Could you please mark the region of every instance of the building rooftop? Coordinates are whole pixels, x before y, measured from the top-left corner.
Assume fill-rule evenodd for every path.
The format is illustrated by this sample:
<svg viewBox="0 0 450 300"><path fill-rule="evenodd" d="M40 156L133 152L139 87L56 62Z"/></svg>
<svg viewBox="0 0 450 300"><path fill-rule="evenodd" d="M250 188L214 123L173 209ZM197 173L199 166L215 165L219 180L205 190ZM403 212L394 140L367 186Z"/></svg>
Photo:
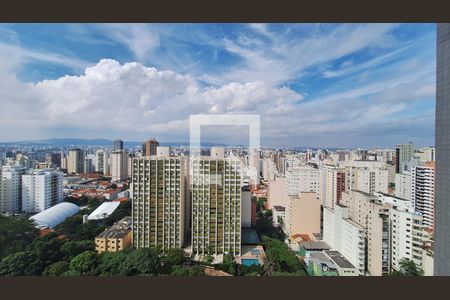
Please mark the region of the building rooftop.
<svg viewBox="0 0 450 300"><path fill-rule="evenodd" d="M336 269L336 267L334 263L322 252L313 252L315 253L311 253L310 257L311 261L313 261L318 264L326 265L329 269Z"/></svg>
<svg viewBox="0 0 450 300"><path fill-rule="evenodd" d="M317 241L302 241L298 242L298 244L307 250L328 250L332 248L327 244L325 242Z"/></svg>
<svg viewBox="0 0 450 300"><path fill-rule="evenodd" d="M115 202L104 202L98 207L88 216L88 220L95 220L104 219L110 216L117 208L120 204L121 203L117 201Z"/></svg>
<svg viewBox="0 0 450 300"><path fill-rule="evenodd" d="M77 205L67 202L62 202L39 213L29 218L35 222L38 228L43 228L47 227L49 228L53 228L64 221L66 219L76 214L81 209Z"/></svg>
<svg viewBox="0 0 450 300"><path fill-rule="evenodd" d="M285 207L281 206L273 206L273 209L277 211L285 211Z"/></svg>
<svg viewBox="0 0 450 300"><path fill-rule="evenodd" d="M329 250L330 251L325 251L325 252L336 265L342 268L355 268L348 260L337 251L333 251Z"/></svg>
<svg viewBox="0 0 450 300"><path fill-rule="evenodd" d="M97 238L122 238L130 232L132 223L132 220L130 216L129 216L122 219L98 235Z"/></svg>

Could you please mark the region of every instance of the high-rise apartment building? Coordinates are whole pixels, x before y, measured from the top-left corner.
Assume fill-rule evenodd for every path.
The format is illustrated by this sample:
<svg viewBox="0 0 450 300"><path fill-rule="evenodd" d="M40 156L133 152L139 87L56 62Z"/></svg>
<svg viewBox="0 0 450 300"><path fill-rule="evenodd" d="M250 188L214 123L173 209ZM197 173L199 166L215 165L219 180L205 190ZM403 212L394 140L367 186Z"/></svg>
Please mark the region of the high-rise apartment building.
<svg viewBox="0 0 450 300"><path fill-rule="evenodd" d="M345 190L346 181L345 176L346 174L345 169L327 165L320 165L319 168L319 178L318 195L322 205L328 207L333 208L335 204L340 202L342 194Z"/></svg>
<svg viewBox="0 0 450 300"><path fill-rule="evenodd" d="M412 178L410 173L405 171L403 174L395 174L395 196L401 198L408 200L412 200L412 185L411 180Z"/></svg>
<svg viewBox="0 0 450 300"><path fill-rule="evenodd" d="M274 181L270 182L269 183L267 198L268 202L268 208L271 209L275 206L281 206L285 207L286 203L287 187L287 180L285 176L277 176Z"/></svg>
<svg viewBox="0 0 450 300"><path fill-rule="evenodd" d="M128 176L128 157L127 153L123 150L117 150L112 152L111 157L111 181L115 182L116 181L120 181L126 179Z"/></svg>
<svg viewBox="0 0 450 300"><path fill-rule="evenodd" d="M341 203L348 208L348 217L353 221L360 225L364 228L367 259L365 270L368 275L376 276L387 275L390 271L390 238L389 215L389 205L377 202L377 197L371 194L360 191L346 191L342 196Z"/></svg>
<svg viewBox="0 0 450 300"><path fill-rule="evenodd" d="M22 212L31 213L37 213L47 209L63 201L63 173L55 170L43 170L41 171L37 171L27 174L22 175Z"/></svg>
<svg viewBox="0 0 450 300"><path fill-rule="evenodd" d="M287 195L297 195L301 192L311 192L318 193L319 185L319 170L311 166L305 166L300 166L288 169L286 172L287 190Z"/></svg>
<svg viewBox="0 0 450 300"><path fill-rule="evenodd" d="M171 147L165 146L157 146L156 153L157 151L156 155L159 157L170 157L171 155Z"/></svg>
<svg viewBox="0 0 450 300"><path fill-rule="evenodd" d="M95 170L98 172L104 172L105 154L105 150L101 149L97 149L95 154L96 156L96 161Z"/></svg>
<svg viewBox="0 0 450 300"><path fill-rule="evenodd" d="M185 177L184 162L179 158L166 158L134 157L133 162L132 181L131 185L132 193L133 245L137 248L143 248L159 246L164 250L174 248L182 248L184 243L185 231Z"/></svg>
<svg viewBox="0 0 450 300"><path fill-rule="evenodd" d="M413 167L411 175L412 179L411 182L412 186L411 191L411 198L414 204L415 210L423 215L423 225L434 229L435 198L435 171L434 162L431 162L424 166L419 166Z"/></svg>
<svg viewBox="0 0 450 300"><path fill-rule="evenodd" d="M449 64L450 58L450 24L437 24L437 48L436 109L436 201L435 244L434 275L450 275L450 183L450 118L450 68Z"/></svg>
<svg viewBox="0 0 450 300"><path fill-rule="evenodd" d="M414 154L414 146L412 142L407 143L409 144L400 144L396 146L396 173L403 173L403 172L405 168L405 164L410 161Z"/></svg>
<svg viewBox="0 0 450 300"><path fill-rule="evenodd" d="M120 139L116 139L118 140L113 140L112 145L112 151L123 150L123 141Z"/></svg>
<svg viewBox="0 0 450 300"><path fill-rule="evenodd" d="M200 259L206 255L212 255L219 261L223 258L223 254L229 253L234 256L239 256L241 252L241 195L242 165L240 160L231 158L219 159L204 157L192 160L192 250L197 259Z"/></svg>
<svg viewBox="0 0 450 300"><path fill-rule="evenodd" d="M391 267L395 270L400 270L400 261L406 258L412 260L420 267L422 267L423 250L422 247L422 238L423 226L422 221L423 219L421 215L412 211L408 211L399 209L395 209L391 208L389 213L389 217L391 225Z"/></svg>
<svg viewBox="0 0 450 300"><path fill-rule="evenodd" d="M26 171L26 167L14 166L3 166L1 174L2 175L1 184L0 213L8 213L12 214L21 212L22 200L22 176Z"/></svg>
<svg viewBox="0 0 450 300"><path fill-rule="evenodd" d="M47 153L45 157L46 162L48 162L52 164L54 168L61 167L61 153Z"/></svg>
<svg viewBox="0 0 450 300"><path fill-rule="evenodd" d="M321 233L321 205L316 193L308 191L309 192L300 192L294 196L288 196L285 209L285 228L288 235L291 236L297 234L307 234L311 236L316 233Z"/></svg>
<svg viewBox="0 0 450 300"><path fill-rule="evenodd" d="M155 139L153 138L148 140L143 144L142 151L143 155L146 156L152 156L157 155L157 147L159 146L159 142Z"/></svg>
<svg viewBox="0 0 450 300"><path fill-rule="evenodd" d="M349 218L349 208L340 204L335 204L334 208L324 207L323 214L323 240L335 250L338 251L356 267L358 275L365 275L366 255L366 251L365 242L366 236L364 227Z"/></svg>
<svg viewBox="0 0 450 300"><path fill-rule="evenodd" d="M84 159L84 154L82 150L77 148L69 150L69 153L67 159L67 172L68 174L77 173L75 174L83 173Z"/></svg>
<svg viewBox="0 0 450 300"><path fill-rule="evenodd" d="M387 193L389 184L389 171L385 168L371 167L373 168L365 167L347 167L346 178L346 190L358 190L367 193L372 194L378 192Z"/></svg>

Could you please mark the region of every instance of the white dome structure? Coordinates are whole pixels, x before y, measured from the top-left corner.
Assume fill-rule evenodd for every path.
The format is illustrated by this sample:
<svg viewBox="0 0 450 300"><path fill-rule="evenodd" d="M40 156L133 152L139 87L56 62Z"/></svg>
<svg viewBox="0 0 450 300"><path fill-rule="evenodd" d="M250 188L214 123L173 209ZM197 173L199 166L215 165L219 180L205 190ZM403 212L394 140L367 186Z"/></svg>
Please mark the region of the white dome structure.
<svg viewBox="0 0 450 300"><path fill-rule="evenodd" d="M53 228L64 221L66 219L74 215L80 211L80 208L76 205L72 203L67 202L63 202L58 204L35 215L29 218L30 220L34 220L38 228L43 228L47 227L49 228Z"/></svg>

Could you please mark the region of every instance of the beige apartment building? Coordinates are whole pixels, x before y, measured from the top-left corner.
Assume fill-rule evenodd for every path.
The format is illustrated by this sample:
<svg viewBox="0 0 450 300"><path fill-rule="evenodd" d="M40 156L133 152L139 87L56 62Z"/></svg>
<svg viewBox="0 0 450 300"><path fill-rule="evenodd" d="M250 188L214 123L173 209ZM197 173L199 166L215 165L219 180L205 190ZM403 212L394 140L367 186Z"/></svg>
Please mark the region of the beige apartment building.
<svg viewBox="0 0 450 300"><path fill-rule="evenodd" d="M271 181L269 184L267 202L268 200L268 208L272 210L274 206L281 206L285 207L286 203L287 187L287 181L286 177L282 176L277 176L276 178L275 176L275 181Z"/></svg>
<svg viewBox="0 0 450 300"><path fill-rule="evenodd" d="M241 252L241 196L242 166L240 160L232 158L219 158L201 157L192 161L192 250L196 259L202 259L205 255L212 254L217 262L223 258L223 254L228 253L234 256L239 256Z"/></svg>
<svg viewBox="0 0 450 300"><path fill-rule="evenodd" d="M182 248L184 243L185 229L185 222L184 218L185 212L185 164L181 158L135 157L133 163L131 188L132 196L133 242L135 248L144 248L156 246L160 246L163 250L174 248Z"/></svg>
<svg viewBox="0 0 450 300"><path fill-rule="evenodd" d="M320 233L321 229L320 226L321 204L315 192L301 192L296 196L289 196L286 202L285 223L286 221L285 227L287 234L290 236L297 234L307 234L311 236L315 233Z"/></svg>
<svg viewBox="0 0 450 300"><path fill-rule="evenodd" d="M95 239L95 249L98 253L111 252L115 252L120 251L131 246L132 239L132 235L131 226L132 221L131 217L125 217L98 235Z"/></svg>
<svg viewBox="0 0 450 300"><path fill-rule="evenodd" d="M75 174L83 173L83 164L84 158L83 151L80 149L71 149L68 154L67 161L67 172L68 174L77 173Z"/></svg>
<svg viewBox="0 0 450 300"><path fill-rule="evenodd" d="M379 203L374 195L359 191L349 191L342 194L342 204L348 207L349 214L349 218L364 228L366 234L367 244L367 270L371 275L376 276L387 275L390 271L390 242L389 205Z"/></svg>
<svg viewBox="0 0 450 300"><path fill-rule="evenodd" d="M319 168L319 174L318 195L322 205L325 207L334 208L334 205L340 202L342 196L342 192L345 192L346 178L345 180L346 175L345 168L339 168L334 166L326 165L320 165Z"/></svg>
<svg viewBox="0 0 450 300"><path fill-rule="evenodd" d="M113 182L117 181L121 181L127 178L128 176L128 153L123 150L117 150L112 152L111 157L111 181Z"/></svg>

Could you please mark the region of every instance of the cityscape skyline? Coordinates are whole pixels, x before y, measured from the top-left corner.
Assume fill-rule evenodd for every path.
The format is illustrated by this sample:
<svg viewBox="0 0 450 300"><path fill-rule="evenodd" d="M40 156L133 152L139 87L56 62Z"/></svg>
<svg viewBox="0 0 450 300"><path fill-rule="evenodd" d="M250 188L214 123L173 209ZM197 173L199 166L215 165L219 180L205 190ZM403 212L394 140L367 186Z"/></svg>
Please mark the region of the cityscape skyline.
<svg viewBox="0 0 450 300"><path fill-rule="evenodd" d="M359 147L384 147L411 140L418 146L434 145L435 73L435 24L142 24L77 24L51 25L5 24L0 27L0 88L3 108L0 115L6 124L0 135L1 142L42 139L56 137L111 138L123 137L127 140L144 140L149 136L158 136L161 142L188 141L188 115L200 113L256 113L262 115L261 145L352 148ZM206 141L213 136L227 144L244 144L239 139L242 127L211 130L204 132Z"/></svg>

